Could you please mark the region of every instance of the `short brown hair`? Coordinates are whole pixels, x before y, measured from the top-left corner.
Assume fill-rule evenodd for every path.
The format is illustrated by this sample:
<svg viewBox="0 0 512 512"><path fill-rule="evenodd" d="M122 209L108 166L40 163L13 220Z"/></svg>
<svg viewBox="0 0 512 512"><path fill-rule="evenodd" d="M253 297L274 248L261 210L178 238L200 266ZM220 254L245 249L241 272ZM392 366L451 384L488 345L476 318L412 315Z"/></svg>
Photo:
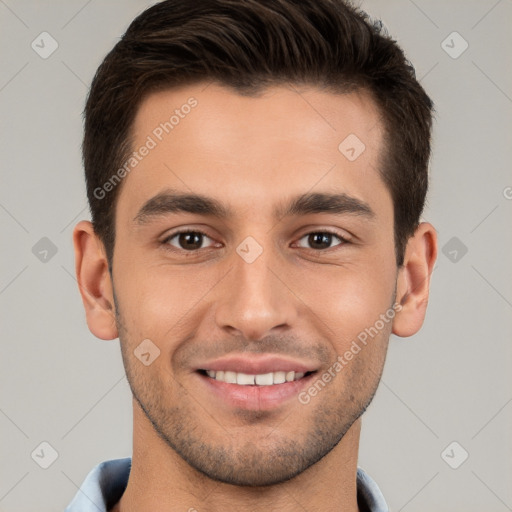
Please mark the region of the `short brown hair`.
<svg viewBox="0 0 512 512"><path fill-rule="evenodd" d="M111 269L115 239L115 207L121 184L98 197L98 191L123 164L132 152L131 128L138 108L143 98L152 91L205 81L214 81L233 88L241 94L254 95L271 85L302 84L322 87L341 93L363 89L372 95L381 113L385 132L380 172L393 198L395 243L397 264L402 266L406 243L418 225L427 193L433 107L433 103L416 78L414 69L400 48L378 21L372 21L366 13L343 0L166 0L150 7L133 21L121 39L107 55L95 74L84 110L85 128L82 148L88 197L95 231L104 244Z"/></svg>

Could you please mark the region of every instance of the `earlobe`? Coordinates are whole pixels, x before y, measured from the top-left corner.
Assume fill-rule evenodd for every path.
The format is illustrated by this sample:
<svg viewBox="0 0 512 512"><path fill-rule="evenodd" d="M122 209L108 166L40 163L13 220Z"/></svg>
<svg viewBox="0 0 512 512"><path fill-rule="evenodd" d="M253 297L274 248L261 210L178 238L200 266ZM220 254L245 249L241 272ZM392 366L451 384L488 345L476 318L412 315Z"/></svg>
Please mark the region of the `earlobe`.
<svg viewBox="0 0 512 512"><path fill-rule="evenodd" d="M115 313L111 278L108 268L108 263L102 242L95 233L92 224L88 221L81 221L74 227L73 238L75 257L75 269L78 284L85 310L88 327L93 334L100 339L109 340L117 338L118 334L115 319Z"/></svg>
<svg viewBox="0 0 512 512"><path fill-rule="evenodd" d="M437 256L437 235L434 227L429 223L424 222L419 225L416 231L407 244L403 266L399 269L396 302L401 305L400 311L396 314L393 324L393 334L402 337L408 337L418 332L422 325L425 317L430 287L430 279Z"/></svg>

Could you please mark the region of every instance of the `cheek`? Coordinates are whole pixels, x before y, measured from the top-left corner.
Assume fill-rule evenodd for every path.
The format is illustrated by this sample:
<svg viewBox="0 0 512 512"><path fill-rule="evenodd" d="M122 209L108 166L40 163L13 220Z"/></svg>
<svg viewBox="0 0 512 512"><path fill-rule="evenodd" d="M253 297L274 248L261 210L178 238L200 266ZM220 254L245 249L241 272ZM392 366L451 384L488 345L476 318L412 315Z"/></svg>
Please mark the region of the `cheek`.
<svg viewBox="0 0 512 512"><path fill-rule="evenodd" d="M127 342L134 345L139 338L143 339L148 338L155 341L159 339L158 333L161 328L169 329L176 315L171 306L176 302L172 296L174 288L161 279L156 279L155 273L146 267L129 261L123 260L114 263L114 287L119 308L128 337Z"/></svg>
<svg viewBox="0 0 512 512"><path fill-rule="evenodd" d="M134 347L144 339L149 339L158 346L162 354L168 354L176 349L173 339L177 343L189 337L196 325L190 321L197 322L197 312L202 310L202 298L214 285L216 281L213 270L192 271L190 268L178 267L173 268L169 265L149 265L134 258L130 261L126 260L114 265L114 278L115 290L125 327L125 342Z"/></svg>
<svg viewBox="0 0 512 512"><path fill-rule="evenodd" d="M308 278L307 272L302 281L306 283L298 293L311 308L316 317L321 318L326 339L331 339L333 347L338 353L345 350L347 345L362 332L371 327L380 319L380 315L385 314L392 305L392 301L395 282L395 274L392 266L387 269L383 266L372 266L358 267L354 266L343 268L326 267L325 270L318 269ZM381 322L377 325L383 330Z"/></svg>

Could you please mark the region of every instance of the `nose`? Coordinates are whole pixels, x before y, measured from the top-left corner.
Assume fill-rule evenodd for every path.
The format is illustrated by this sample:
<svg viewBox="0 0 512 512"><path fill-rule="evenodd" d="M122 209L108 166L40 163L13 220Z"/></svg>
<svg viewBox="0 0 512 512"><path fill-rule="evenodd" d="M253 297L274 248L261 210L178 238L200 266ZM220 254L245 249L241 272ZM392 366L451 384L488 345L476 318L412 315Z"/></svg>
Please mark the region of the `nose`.
<svg viewBox="0 0 512 512"><path fill-rule="evenodd" d="M234 251L231 270L222 282L222 286L217 290L215 318L218 327L229 334L241 336L248 340L258 341L277 329L283 331L294 325L298 315L299 300L289 287L290 273L285 260L274 251L269 249L263 249L262 253L253 261L244 258Z"/></svg>

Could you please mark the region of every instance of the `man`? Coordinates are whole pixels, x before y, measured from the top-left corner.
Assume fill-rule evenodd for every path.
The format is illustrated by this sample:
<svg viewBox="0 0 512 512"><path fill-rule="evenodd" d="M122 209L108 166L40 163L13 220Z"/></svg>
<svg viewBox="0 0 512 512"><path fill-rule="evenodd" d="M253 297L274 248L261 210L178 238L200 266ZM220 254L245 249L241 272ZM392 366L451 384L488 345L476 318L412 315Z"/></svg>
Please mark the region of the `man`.
<svg viewBox="0 0 512 512"><path fill-rule="evenodd" d="M361 416L374 396L383 368L390 334L412 336L423 325L437 245L434 227L420 220L427 188L433 106L399 47L361 12L340 0L169 0L154 5L137 17L97 71L86 105L83 155L92 222L81 221L74 230L77 277L90 331L101 340L119 337L124 365L133 396L133 458L104 462L92 470L67 511L139 511L384 511L388 508L378 486L357 464Z"/></svg>

